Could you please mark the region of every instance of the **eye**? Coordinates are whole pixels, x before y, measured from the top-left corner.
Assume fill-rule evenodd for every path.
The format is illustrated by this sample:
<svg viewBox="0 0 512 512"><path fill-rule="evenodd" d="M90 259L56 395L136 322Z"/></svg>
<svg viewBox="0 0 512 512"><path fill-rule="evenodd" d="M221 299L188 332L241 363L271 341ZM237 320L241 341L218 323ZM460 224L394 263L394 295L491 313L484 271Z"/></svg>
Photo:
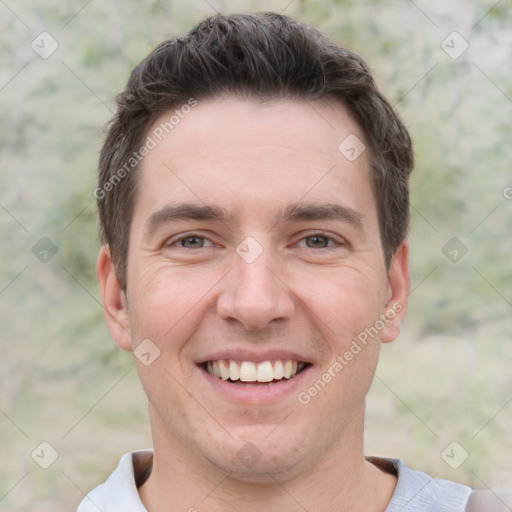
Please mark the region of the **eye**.
<svg viewBox="0 0 512 512"><path fill-rule="evenodd" d="M180 239L170 245L176 245L183 248L190 249L197 249L213 245L210 241L204 237L200 236L192 235L193 236L188 236Z"/></svg>
<svg viewBox="0 0 512 512"><path fill-rule="evenodd" d="M193 237L184 238L179 242L182 247L187 248L199 248L204 247L205 243L205 239L202 237L191 236Z"/></svg>
<svg viewBox="0 0 512 512"><path fill-rule="evenodd" d="M308 248L314 248L321 249L326 248L332 245L332 241L329 237L322 235L318 234L314 234L304 238L305 243Z"/></svg>

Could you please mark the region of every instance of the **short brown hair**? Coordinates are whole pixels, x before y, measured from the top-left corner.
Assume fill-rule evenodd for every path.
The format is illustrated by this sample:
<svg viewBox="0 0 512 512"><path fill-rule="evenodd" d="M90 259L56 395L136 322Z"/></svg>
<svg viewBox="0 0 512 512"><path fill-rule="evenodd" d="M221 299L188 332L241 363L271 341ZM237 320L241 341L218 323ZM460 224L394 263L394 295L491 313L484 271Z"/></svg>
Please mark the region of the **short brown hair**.
<svg viewBox="0 0 512 512"><path fill-rule="evenodd" d="M331 99L342 104L362 129L369 149L372 172L372 185L377 207L381 240L385 261L388 268L393 255L407 234L409 219L408 178L413 166L413 152L409 134L395 110L379 91L367 65L356 53L337 45L311 26L282 15L265 13L259 14L217 15L206 19L182 37L161 43L133 69L125 89L117 98L117 111L110 123L99 161L99 180L95 195L98 200L101 240L110 247L118 278L122 287L126 289L126 272L130 228L137 188L137 172L141 155L140 149L155 119L164 113L202 99L228 94L259 99L289 98L306 100Z"/></svg>

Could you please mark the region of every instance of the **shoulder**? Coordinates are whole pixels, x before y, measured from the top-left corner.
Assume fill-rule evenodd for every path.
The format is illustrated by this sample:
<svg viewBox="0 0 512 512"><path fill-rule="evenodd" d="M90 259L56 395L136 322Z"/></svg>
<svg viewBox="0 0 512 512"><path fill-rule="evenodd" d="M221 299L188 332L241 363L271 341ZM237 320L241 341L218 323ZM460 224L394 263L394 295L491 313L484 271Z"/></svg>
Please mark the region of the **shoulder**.
<svg viewBox="0 0 512 512"><path fill-rule="evenodd" d="M78 507L77 512L93 512L98 510L103 510L105 507L105 483L98 486L88 493L81 502Z"/></svg>
<svg viewBox="0 0 512 512"><path fill-rule="evenodd" d="M502 489L473 491L469 499L466 512L510 512L512 504L512 489L503 488Z"/></svg>
<svg viewBox="0 0 512 512"><path fill-rule="evenodd" d="M385 512L464 512L470 495L472 491L470 487L451 481L432 477L422 472L411 469L401 459L385 459L368 456L368 460L385 471L394 472L398 477L396 489L390 502Z"/></svg>
<svg viewBox="0 0 512 512"><path fill-rule="evenodd" d="M104 483L95 488L86 495L78 507L77 512L96 512L100 510L103 512L147 512L140 500L137 487L151 469L153 452L150 449L124 454L117 467Z"/></svg>

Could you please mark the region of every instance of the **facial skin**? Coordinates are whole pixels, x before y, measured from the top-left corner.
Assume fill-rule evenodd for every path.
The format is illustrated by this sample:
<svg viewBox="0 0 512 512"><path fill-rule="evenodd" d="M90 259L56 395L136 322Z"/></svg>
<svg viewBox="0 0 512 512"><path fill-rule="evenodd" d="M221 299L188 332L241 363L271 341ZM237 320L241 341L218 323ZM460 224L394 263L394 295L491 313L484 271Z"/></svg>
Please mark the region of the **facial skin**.
<svg viewBox="0 0 512 512"><path fill-rule="evenodd" d="M208 510L254 510L264 504L269 511L286 505L286 510L340 510L340 502L354 510L385 510L396 481L363 459L363 430L365 398L377 364L380 343L393 341L398 334L409 287L407 242L403 243L386 271L369 171L368 150L351 163L337 148L350 133L365 138L342 106L321 101L277 100L265 103L228 97L200 102L144 159L130 233L126 296L117 282L108 248L101 249L97 271L111 335L122 349L131 350L148 338L160 351L160 356L148 367L136 359L139 375L149 401L155 455L152 475L139 491L150 512L197 505L208 495ZM201 365L208 360L226 358L260 361L290 358L309 363L304 372L274 385L275 395L268 394L269 386L243 387L209 376ZM306 405L299 402L298 394L308 390L350 347L354 339L392 308L396 314L384 326ZM191 218L184 213L190 214L206 206L215 208L213 218ZM240 455L248 452L260 460L250 463Z"/></svg>

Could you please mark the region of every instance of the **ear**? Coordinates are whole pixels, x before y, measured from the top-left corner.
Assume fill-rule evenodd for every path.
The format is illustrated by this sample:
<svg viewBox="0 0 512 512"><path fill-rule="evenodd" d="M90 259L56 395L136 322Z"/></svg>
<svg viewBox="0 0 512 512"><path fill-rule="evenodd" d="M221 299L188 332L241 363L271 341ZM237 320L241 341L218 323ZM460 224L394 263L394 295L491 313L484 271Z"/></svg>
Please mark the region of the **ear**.
<svg viewBox="0 0 512 512"><path fill-rule="evenodd" d="M388 274L388 294L384 312L385 316L385 326L381 333L381 341L385 343L394 341L398 336L400 332L401 323L405 315L410 287L409 260L409 244L405 239L395 253L391 262Z"/></svg>
<svg viewBox="0 0 512 512"><path fill-rule="evenodd" d="M124 350L131 351L132 347L127 302L126 297L117 277L109 248L104 245L100 250L97 262L96 269L101 295L105 319L111 335L118 346Z"/></svg>

